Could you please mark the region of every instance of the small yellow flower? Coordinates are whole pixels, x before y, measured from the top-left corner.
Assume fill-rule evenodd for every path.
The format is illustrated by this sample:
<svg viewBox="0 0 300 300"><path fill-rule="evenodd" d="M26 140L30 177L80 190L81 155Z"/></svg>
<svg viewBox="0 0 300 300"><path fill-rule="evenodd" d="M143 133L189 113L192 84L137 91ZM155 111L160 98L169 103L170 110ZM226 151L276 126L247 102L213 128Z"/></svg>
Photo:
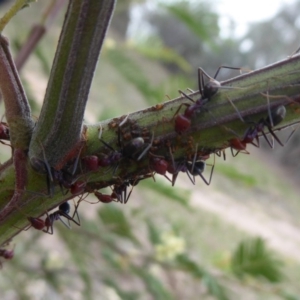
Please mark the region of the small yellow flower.
<svg viewBox="0 0 300 300"><path fill-rule="evenodd" d="M186 246L185 240L181 237L175 235L174 232L164 232L161 236L161 243L156 245L155 248L155 258L159 261L163 262L164 261L170 261L175 259L177 255L184 253Z"/></svg>

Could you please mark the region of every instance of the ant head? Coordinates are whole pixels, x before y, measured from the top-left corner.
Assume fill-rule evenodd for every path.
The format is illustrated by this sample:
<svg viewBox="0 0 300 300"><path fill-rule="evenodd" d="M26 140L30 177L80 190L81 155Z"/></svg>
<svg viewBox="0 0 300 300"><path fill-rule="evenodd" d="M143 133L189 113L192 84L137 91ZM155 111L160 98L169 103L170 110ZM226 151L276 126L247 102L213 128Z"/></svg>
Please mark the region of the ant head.
<svg viewBox="0 0 300 300"><path fill-rule="evenodd" d="M63 211L64 213L69 214L70 210L70 204L67 202L65 202L60 205L59 206L59 210Z"/></svg>
<svg viewBox="0 0 300 300"><path fill-rule="evenodd" d="M37 172L43 174L47 174L47 170L45 162L35 157L31 157L30 160L31 167Z"/></svg>
<svg viewBox="0 0 300 300"><path fill-rule="evenodd" d="M270 117L268 115L268 118L266 120L267 124L270 125L273 123L273 126L275 126L279 124L285 117L286 113L286 108L282 105L279 106L271 110L271 113ZM271 116L272 120L270 120L270 118Z"/></svg>
<svg viewBox="0 0 300 300"><path fill-rule="evenodd" d="M123 147L123 156L127 157L128 158L136 159L140 152L143 148L145 144L145 142L143 138L141 137L137 137L135 138L134 138Z"/></svg>
<svg viewBox="0 0 300 300"><path fill-rule="evenodd" d="M0 123L0 139L4 139L9 140L10 138L9 130L8 126L4 123L2 123L4 122Z"/></svg>
<svg viewBox="0 0 300 300"><path fill-rule="evenodd" d="M7 260L9 260L13 258L14 256L14 249L10 250L5 250L3 254L3 257Z"/></svg>
<svg viewBox="0 0 300 300"><path fill-rule="evenodd" d="M216 80L212 79L210 79L210 81L204 86L203 91L203 97L204 99L208 98L209 99L218 92L218 91L221 86L220 82Z"/></svg>

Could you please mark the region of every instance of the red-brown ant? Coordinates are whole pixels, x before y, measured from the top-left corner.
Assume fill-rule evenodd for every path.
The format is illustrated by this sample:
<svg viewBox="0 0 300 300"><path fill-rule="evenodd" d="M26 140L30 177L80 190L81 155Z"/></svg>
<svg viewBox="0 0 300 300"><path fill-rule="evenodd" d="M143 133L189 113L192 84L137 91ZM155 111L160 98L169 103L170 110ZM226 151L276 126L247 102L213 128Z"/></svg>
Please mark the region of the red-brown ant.
<svg viewBox="0 0 300 300"><path fill-rule="evenodd" d="M175 112L174 116L177 115L175 118L175 131L180 134L184 132L190 128L191 124L191 119L195 112L199 112L208 101L210 101L211 97L216 94L218 90L221 86L220 82L216 80L216 78L222 68L237 70L241 70L241 68L232 67L224 66L220 66L217 70L215 76L211 78L202 68L198 68L198 87L200 95L200 98L195 101L194 99L179 89L179 93L189 100L193 102L193 104L184 103L180 105L176 112ZM183 114L177 114L183 105L187 106ZM204 84L204 74L210 81Z"/></svg>
<svg viewBox="0 0 300 300"><path fill-rule="evenodd" d="M5 249L0 249L0 256L7 260L9 260L13 258L14 256L14 251L13 249L9 250Z"/></svg>
<svg viewBox="0 0 300 300"><path fill-rule="evenodd" d="M110 195L99 193L101 192L95 191L94 190L94 194L99 201L103 203L110 203L114 201L116 201L116 199Z"/></svg>
<svg viewBox="0 0 300 300"><path fill-rule="evenodd" d="M8 123L2 122L0 122L0 139L6 140L10 140L10 135L9 128L7 124Z"/></svg>
<svg viewBox="0 0 300 300"><path fill-rule="evenodd" d="M45 225L46 229L42 230L45 232L49 234L53 234L53 225L54 221L59 220L67 227L70 229L71 228L70 224L70 220L79 226L80 226L80 219L77 210L75 212L77 216L78 221L75 220L74 217L69 216L70 209L70 205L68 202L64 202L64 203L60 205L58 210L48 215L45 220ZM68 223L65 222L62 217L66 218L68 221Z"/></svg>
<svg viewBox="0 0 300 300"><path fill-rule="evenodd" d="M99 158L95 155L89 155L91 156L86 156L81 159L82 163L83 161L84 166L87 171L97 171L100 165L99 162Z"/></svg>
<svg viewBox="0 0 300 300"><path fill-rule="evenodd" d="M269 132L280 145L284 146L272 129L272 127L277 125L285 118L286 110L284 106L280 105L280 106L274 108L270 110L267 118L260 119L257 123L253 122L246 122L251 124L246 131L242 139L236 138L229 140L229 144L231 148L232 154L235 157L239 152L243 151L243 152L248 154L248 150L247 152L246 149L247 144L251 144L259 148L259 133L263 136L270 147L273 148L275 144L269 140L264 131L265 127L267 128ZM237 111L242 121L245 122L240 113ZM234 154L232 149L238 150L236 151L238 152Z"/></svg>
<svg viewBox="0 0 300 300"><path fill-rule="evenodd" d="M6 260L11 260L14 256L14 249L9 250L7 249L0 249L0 257L2 257ZM0 270L2 267L2 263L0 260Z"/></svg>

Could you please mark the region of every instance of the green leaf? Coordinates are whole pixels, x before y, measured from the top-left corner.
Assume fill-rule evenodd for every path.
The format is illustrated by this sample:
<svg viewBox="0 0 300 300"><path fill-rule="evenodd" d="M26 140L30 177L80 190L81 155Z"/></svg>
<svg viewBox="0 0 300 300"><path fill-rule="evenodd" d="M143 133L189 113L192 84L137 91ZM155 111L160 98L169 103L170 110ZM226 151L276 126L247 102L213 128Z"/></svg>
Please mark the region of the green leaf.
<svg viewBox="0 0 300 300"><path fill-rule="evenodd" d="M150 220L146 220L147 225L148 227L148 231L149 239L153 245L158 244L160 241L160 232L156 230L155 226L154 225Z"/></svg>
<svg viewBox="0 0 300 300"><path fill-rule="evenodd" d="M134 300L139 299L141 298L139 294L136 292L130 292L122 290L116 283L118 281L110 279L111 278L106 278L105 280L104 278L104 283L109 286L111 287L115 290L122 300Z"/></svg>
<svg viewBox="0 0 300 300"><path fill-rule="evenodd" d="M156 61L161 61L165 63L170 63L174 64L184 72L188 73L189 71L190 73L192 68L188 61L178 54L177 53L176 51L172 49L162 45L161 43L157 44L153 44L153 39L149 38L149 39L144 42L145 43L140 43L136 46L136 50L140 53L147 57Z"/></svg>
<svg viewBox="0 0 300 300"><path fill-rule="evenodd" d="M250 275L254 277L263 277L271 282L278 282L282 280L283 276L282 272L281 267L283 263L276 259L273 252L267 249L265 242L262 238L256 236L256 238L244 241L241 242L237 247L232 256L231 266L233 271L237 277L242 277L246 274Z"/></svg>
<svg viewBox="0 0 300 300"><path fill-rule="evenodd" d="M176 261L179 268L185 271L191 275L196 278L201 278L203 283L205 284L210 294L216 297L217 299L222 300L227 300L229 299L226 294L224 287L220 285L216 278L209 274L205 269L201 267L195 262L191 260L188 256L184 255L181 255L177 257Z"/></svg>
<svg viewBox="0 0 300 300"><path fill-rule="evenodd" d="M117 235L121 236L121 237L129 239L136 244L139 244L138 240L135 237L132 232L130 223L127 220L124 214L121 209L117 208L116 205L104 205L98 210L98 214L107 228L111 231Z"/></svg>
<svg viewBox="0 0 300 300"><path fill-rule="evenodd" d="M124 54L124 50L122 51L118 49L110 49L107 54L107 58L110 62L122 76L136 88L144 97L146 99L151 103L157 103L161 101L157 96L156 89L151 86L148 79L144 75L143 70L138 66L134 60Z"/></svg>
<svg viewBox="0 0 300 300"><path fill-rule="evenodd" d="M134 273L136 273L144 282L148 291L152 294L154 299L159 300L170 300L174 299L169 291L162 285L161 280L158 279L144 269L140 268L133 268Z"/></svg>
<svg viewBox="0 0 300 300"><path fill-rule="evenodd" d="M189 257L185 255L181 255L177 257L176 261L179 268L185 271L191 275L196 278L201 278L203 282L207 287L208 290L210 294L216 297L217 299L222 300L228 300L224 287L218 283L218 281L203 268L189 258Z"/></svg>
<svg viewBox="0 0 300 300"><path fill-rule="evenodd" d="M192 5L187 5L183 2L179 4L169 5L162 5L168 12L170 14L177 18L180 21L192 32L201 40L199 41L204 41L213 47L212 39L213 40L212 36L214 37L218 36L218 31L219 31L217 23L218 16L207 9L204 5L200 6L196 6L192 7Z"/></svg>

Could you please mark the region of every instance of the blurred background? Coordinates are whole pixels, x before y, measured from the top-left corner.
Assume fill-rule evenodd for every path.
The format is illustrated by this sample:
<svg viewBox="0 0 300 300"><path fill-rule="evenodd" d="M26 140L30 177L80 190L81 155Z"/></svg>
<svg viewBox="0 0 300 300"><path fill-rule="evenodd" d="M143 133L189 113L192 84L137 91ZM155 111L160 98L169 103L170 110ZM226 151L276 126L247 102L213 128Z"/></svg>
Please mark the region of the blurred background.
<svg viewBox="0 0 300 300"><path fill-rule="evenodd" d="M53 236L30 229L17 236L8 247L14 248L15 256L11 261L2 261L0 276L1 299L105 299L109 300L160 299L282 299L293 300L300 299L300 223L298 142L300 136L296 133L286 146L271 150L261 138L261 148L249 147L250 155L240 154L234 159L228 150L226 161L217 157L211 186L206 186L199 176L194 187L185 174L179 175L175 188L163 177L146 180L135 187L127 204L91 204L82 202L79 209L81 227L74 225L71 230L56 221ZM212 77L220 65L225 65L256 69L285 58L293 53L300 45L300 1L230 1L122 0L117 3L114 15L98 64L85 117L86 123L92 123L131 112L178 97L178 89L197 88L197 68L201 66ZM38 118L65 12L67 1L61 1L62 7L49 23L48 31L20 72L35 117ZM15 56L26 40L33 25L42 21L50 1L39 1L19 13L6 28L4 34L8 36ZM1 145L0 161L4 162L10 155L9 147ZM223 80L239 74L223 70L217 79ZM280 139L285 140L293 129L289 128L279 133ZM3 1L0 10L1 16L8 8L11 1ZM209 179L211 167L207 166L204 176ZM0 103L0 113L4 114L3 103ZM96 201L91 195L88 201Z"/></svg>

